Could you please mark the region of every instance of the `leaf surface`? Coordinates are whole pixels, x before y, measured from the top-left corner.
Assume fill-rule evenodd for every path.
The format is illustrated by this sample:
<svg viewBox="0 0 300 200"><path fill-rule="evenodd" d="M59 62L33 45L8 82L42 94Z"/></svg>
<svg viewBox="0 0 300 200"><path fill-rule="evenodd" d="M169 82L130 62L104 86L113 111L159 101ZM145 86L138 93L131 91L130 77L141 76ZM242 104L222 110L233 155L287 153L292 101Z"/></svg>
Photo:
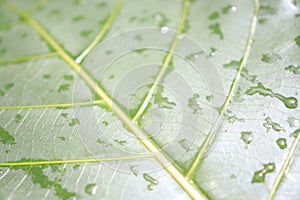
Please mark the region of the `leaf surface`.
<svg viewBox="0 0 300 200"><path fill-rule="evenodd" d="M0 199L9 199L134 199L296 199L300 198L299 165L300 115L299 42L299 1L293 1L187 1L135 1L131 0L103 1L2 1L0 12Z"/></svg>

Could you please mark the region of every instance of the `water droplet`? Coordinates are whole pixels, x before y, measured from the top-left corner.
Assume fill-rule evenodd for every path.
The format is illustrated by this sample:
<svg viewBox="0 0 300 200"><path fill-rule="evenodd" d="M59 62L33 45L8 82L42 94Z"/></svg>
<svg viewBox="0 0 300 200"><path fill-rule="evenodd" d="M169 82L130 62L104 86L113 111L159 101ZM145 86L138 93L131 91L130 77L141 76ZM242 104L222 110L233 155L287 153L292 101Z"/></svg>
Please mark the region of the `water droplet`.
<svg viewBox="0 0 300 200"><path fill-rule="evenodd" d="M279 94L276 94L276 97L284 103L287 108L293 109L298 107L298 100L294 97L285 97Z"/></svg>
<svg viewBox="0 0 300 200"><path fill-rule="evenodd" d="M4 173L3 172L3 170L0 170L0 174Z"/></svg>
<svg viewBox="0 0 300 200"><path fill-rule="evenodd" d="M300 46L300 35L298 36L293 40L296 42L296 43L299 48Z"/></svg>
<svg viewBox="0 0 300 200"><path fill-rule="evenodd" d="M266 170L266 173L270 173L275 171L276 167L275 168L275 163L268 163L263 165L265 170Z"/></svg>
<svg viewBox="0 0 300 200"><path fill-rule="evenodd" d="M190 61L195 62L200 55L204 53L203 51L199 51L199 52L192 53L185 56L185 60L186 59Z"/></svg>
<svg viewBox="0 0 300 200"><path fill-rule="evenodd" d="M270 129L274 129L273 130L278 132L283 130L284 131L283 127L280 127L282 126L278 123L272 121L270 117L266 117L268 118L265 118L265 123L263 123L263 125L265 128L266 126L268 133Z"/></svg>
<svg viewBox="0 0 300 200"><path fill-rule="evenodd" d="M249 144L253 141L253 133L251 132L242 132L240 133L241 135L240 139L242 139L244 143L248 145Z"/></svg>
<svg viewBox="0 0 300 200"><path fill-rule="evenodd" d="M163 26L164 27L161 27L160 31L162 31L160 32L164 34L168 33L169 29L167 26Z"/></svg>
<svg viewBox="0 0 300 200"><path fill-rule="evenodd" d="M148 190L154 190L154 186L151 184L150 184L147 186Z"/></svg>
<svg viewBox="0 0 300 200"><path fill-rule="evenodd" d="M231 6L231 11L236 12L237 11L237 7L235 6Z"/></svg>
<svg viewBox="0 0 300 200"><path fill-rule="evenodd" d="M211 56L211 57L215 55L217 53L217 49L215 48L210 48L210 51L209 56Z"/></svg>
<svg viewBox="0 0 300 200"><path fill-rule="evenodd" d="M52 76L49 74L44 74L43 77L44 79L48 79Z"/></svg>
<svg viewBox="0 0 300 200"><path fill-rule="evenodd" d="M199 99L200 95L196 93L192 96L194 97L189 98L188 103L189 108L192 109L194 114L198 113L201 109L202 110L200 106L200 104Z"/></svg>
<svg viewBox="0 0 300 200"><path fill-rule="evenodd" d="M258 94L263 96L267 96L274 97L283 102L286 107L290 109L293 109L298 107L298 100L294 97L286 97L280 94L276 93L274 93L271 89L264 87L262 83L259 82L257 85L258 86L253 86L249 88L246 92L246 94L251 95Z"/></svg>
<svg viewBox="0 0 300 200"><path fill-rule="evenodd" d="M209 15L209 19L211 20L215 20L219 18L220 16L219 12L216 11L214 12Z"/></svg>
<svg viewBox="0 0 300 200"><path fill-rule="evenodd" d="M74 126L77 124L81 124L80 123L79 119L76 118L72 118L70 124L69 122L69 126L73 127Z"/></svg>
<svg viewBox="0 0 300 200"><path fill-rule="evenodd" d="M154 178L148 174L146 173L144 173L143 176L146 181L151 183L152 184L157 185L158 183L158 181Z"/></svg>
<svg viewBox="0 0 300 200"><path fill-rule="evenodd" d="M213 95L209 95L205 97L207 101L211 102L213 98Z"/></svg>
<svg viewBox="0 0 300 200"><path fill-rule="evenodd" d="M219 23L214 23L216 24L211 24L209 27L209 28L212 32L214 34L218 35L222 41L224 38L224 36Z"/></svg>
<svg viewBox="0 0 300 200"><path fill-rule="evenodd" d="M261 170L259 170L255 172L253 177L252 179L252 183L261 183L265 181L265 178L266 174L274 172L276 168L275 165L275 163L266 163L268 164L263 164L264 168Z"/></svg>
<svg viewBox="0 0 300 200"><path fill-rule="evenodd" d="M258 170L260 171L256 171L254 174L253 178L252 179L252 183L261 183L265 181L265 177L266 173L263 173L262 170Z"/></svg>
<svg viewBox="0 0 300 200"><path fill-rule="evenodd" d="M280 138L276 140L276 144L278 145L280 149L283 149L287 148L287 140L284 138Z"/></svg>
<svg viewBox="0 0 300 200"><path fill-rule="evenodd" d="M107 127L108 123L107 121L103 121L102 123L105 127L106 125Z"/></svg>
<svg viewBox="0 0 300 200"><path fill-rule="evenodd" d="M92 184L87 184L85 188L85 192L90 195L94 195L93 196L97 193L98 186L94 183L90 183Z"/></svg>
<svg viewBox="0 0 300 200"><path fill-rule="evenodd" d="M287 70L295 74L295 75L299 75L300 73L300 65L296 66L294 65L290 65L284 69Z"/></svg>
<svg viewBox="0 0 300 200"><path fill-rule="evenodd" d="M73 76L74 75L64 75L64 79L68 81L72 81L74 79Z"/></svg>
<svg viewBox="0 0 300 200"><path fill-rule="evenodd" d="M16 114L15 116L15 120L16 122L20 122L22 120L23 116L19 114Z"/></svg>
<svg viewBox="0 0 300 200"><path fill-rule="evenodd" d="M136 176L138 176L138 169L137 171L138 166L130 166L130 171Z"/></svg>

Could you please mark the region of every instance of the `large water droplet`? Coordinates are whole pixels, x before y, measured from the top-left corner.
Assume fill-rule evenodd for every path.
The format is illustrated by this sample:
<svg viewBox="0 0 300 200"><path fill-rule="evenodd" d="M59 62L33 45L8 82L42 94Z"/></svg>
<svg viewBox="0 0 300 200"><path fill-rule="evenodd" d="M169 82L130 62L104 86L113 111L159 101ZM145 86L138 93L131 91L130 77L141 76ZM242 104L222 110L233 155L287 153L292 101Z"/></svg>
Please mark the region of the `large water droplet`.
<svg viewBox="0 0 300 200"><path fill-rule="evenodd" d="M258 83L257 86L253 86L249 88L246 92L246 94L251 95L258 94L263 96L267 96L274 97L283 102L286 107L290 109L293 109L298 107L298 100L294 97L286 97L280 94L276 93L274 93L271 89L264 87L265 86L261 83Z"/></svg>
<svg viewBox="0 0 300 200"><path fill-rule="evenodd" d="M276 142L276 144L280 147L278 148L283 149L287 148L287 140L284 138L279 138Z"/></svg>

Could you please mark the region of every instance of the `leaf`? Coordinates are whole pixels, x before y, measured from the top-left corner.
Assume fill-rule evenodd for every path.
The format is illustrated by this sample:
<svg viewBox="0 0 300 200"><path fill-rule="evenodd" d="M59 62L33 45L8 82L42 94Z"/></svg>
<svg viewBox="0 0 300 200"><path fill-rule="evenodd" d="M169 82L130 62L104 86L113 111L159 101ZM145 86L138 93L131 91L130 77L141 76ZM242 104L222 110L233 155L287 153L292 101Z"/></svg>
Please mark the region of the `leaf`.
<svg viewBox="0 0 300 200"><path fill-rule="evenodd" d="M194 1L135 1L131 0L101 1L34 1L2 0L0 8L0 161L0 199L124 199L297 199L300 195L299 169L300 161L300 151L299 64L299 1Z"/></svg>

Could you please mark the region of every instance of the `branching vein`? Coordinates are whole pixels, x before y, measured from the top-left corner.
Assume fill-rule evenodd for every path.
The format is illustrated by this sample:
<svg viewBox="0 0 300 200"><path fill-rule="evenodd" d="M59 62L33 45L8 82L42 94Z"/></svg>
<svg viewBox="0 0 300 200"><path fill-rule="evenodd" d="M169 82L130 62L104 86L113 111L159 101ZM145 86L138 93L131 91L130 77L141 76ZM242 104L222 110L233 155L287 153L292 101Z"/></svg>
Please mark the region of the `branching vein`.
<svg viewBox="0 0 300 200"><path fill-rule="evenodd" d="M226 98L224 103L219 111L219 116L214 124L214 125L210 132L206 137L197 154L186 175L188 177L192 177L194 172L199 166L201 160L205 155L208 151L212 144L217 134L218 129L222 122L223 116L231 100L242 72L249 56L253 39L254 33L256 28L258 11L259 11L259 2L258 0L254 0L254 11L251 25L247 42L246 47L244 51L242 60L239 66L238 70L230 88L229 92Z"/></svg>

